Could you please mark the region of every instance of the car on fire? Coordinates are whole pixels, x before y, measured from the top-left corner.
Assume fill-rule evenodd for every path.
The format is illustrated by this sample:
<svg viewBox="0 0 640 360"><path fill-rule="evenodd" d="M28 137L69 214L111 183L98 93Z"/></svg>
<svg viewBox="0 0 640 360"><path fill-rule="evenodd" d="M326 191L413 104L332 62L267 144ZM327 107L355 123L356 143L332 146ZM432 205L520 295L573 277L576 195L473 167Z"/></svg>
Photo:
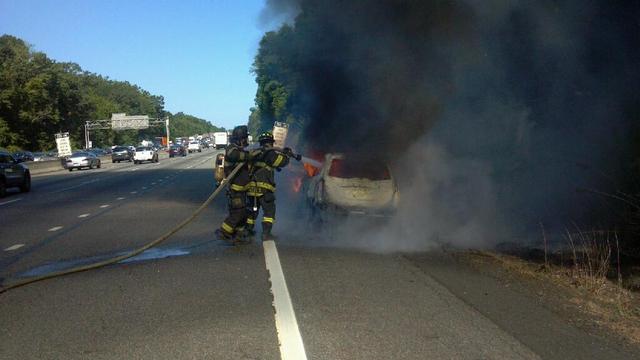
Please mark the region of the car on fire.
<svg viewBox="0 0 640 360"><path fill-rule="evenodd" d="M64 163L65 164L65 168L71 171L74 169L88 168L90 169L97 168L101 168L101 161L95 154L88 151L76 151L71 156L67 157Z"/></svg>
<svg viewBox="0 0 640 360"><path fill-rule="evenodd" d="M140 164L145 161L153 162L157 163L159 160L159 156L157 152L154 148L147 146L137 147L133 157L134 161L134 164Z"/></svg>
<svg viewBox="0 0 640 360"><path fill-rule="evenodd" d="M397 208L399 200L399 193L397 183L392 175L390 167L385 163L377 159L364 159L360 157L350 157L343 154L331 153L326 155L321 168L317 170L317 174L311 178L306 187L306 198L312 209L347 215L350 214L370 216L390 216L394 214Z"/></svg>

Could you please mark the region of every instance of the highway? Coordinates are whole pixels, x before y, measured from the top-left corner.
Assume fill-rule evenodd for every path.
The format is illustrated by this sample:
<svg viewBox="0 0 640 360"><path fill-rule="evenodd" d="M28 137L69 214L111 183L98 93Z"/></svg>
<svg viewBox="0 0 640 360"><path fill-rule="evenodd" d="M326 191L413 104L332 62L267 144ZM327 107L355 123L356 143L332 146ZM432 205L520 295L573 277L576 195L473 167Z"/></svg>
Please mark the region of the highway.
<svg viewBox="0 0 640 360"><path fill-rule="evenodd" d="M257 241L250 245L230 247L215 240L212 234L226 214L226 199L220 195L197 219L162 245L124 263L36 283L0 294L0 359L426 359L621 359L640 358L609 339L582 328L510 284L470 268L443 252L411 254L378 254L341 248L313 246L311 237L288 235L288 226L296 219L279 219L274 229L281 239L267 245ZM158 164L104 163L101 169L34 175L31 193L12 192L0 201L0 280L3 284L120 255L157 238L189 216L214 190L212 166L216 151L209 150L182 158L162 158ZM280 270L284 281L277 281Z"/></svg>

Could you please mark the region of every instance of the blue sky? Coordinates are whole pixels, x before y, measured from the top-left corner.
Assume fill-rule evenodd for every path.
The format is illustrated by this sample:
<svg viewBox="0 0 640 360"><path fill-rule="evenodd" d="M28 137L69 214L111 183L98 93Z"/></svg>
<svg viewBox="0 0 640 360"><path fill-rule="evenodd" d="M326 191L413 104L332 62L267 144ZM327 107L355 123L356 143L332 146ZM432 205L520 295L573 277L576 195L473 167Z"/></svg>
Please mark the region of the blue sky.
<svg viewBox="0 0 640 360"><path fill-rule="evenodd" d="M246 122L255 97L256 85L250 69L260 39L265 30L259 23L259 17L264 5L264 0L221 0L183 1L143 0L0 0L0 34L11 34L24 40L53 59L78 63L83 69L117 80L125 80L138 85L153 94L165 96L165 109L174 113L180 111L209 120L214 124L229 128Z"/></svg>

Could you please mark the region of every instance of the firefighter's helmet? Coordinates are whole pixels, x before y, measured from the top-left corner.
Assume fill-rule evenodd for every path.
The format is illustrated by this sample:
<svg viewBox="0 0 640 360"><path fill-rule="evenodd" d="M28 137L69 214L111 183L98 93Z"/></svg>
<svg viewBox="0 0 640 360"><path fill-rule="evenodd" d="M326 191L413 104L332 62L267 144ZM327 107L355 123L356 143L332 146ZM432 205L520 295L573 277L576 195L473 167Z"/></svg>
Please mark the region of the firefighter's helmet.
<svg viewBox="0 0 640 360"><path fill-rule="evenodd" d="M263 133L259 135L258 139L260 144L263 145L267 143L273 143L275 142L273 134L270 132L263 132Z"/></svg>
<svg viewBox="0 0 640 360"><path fill-rule="evenodd" d="M233 130L231 136L231 138L234 143L238 143L242 141L243 140L248 138L248 129L246 125L242 125L240 126L236 126Z"/></svg>

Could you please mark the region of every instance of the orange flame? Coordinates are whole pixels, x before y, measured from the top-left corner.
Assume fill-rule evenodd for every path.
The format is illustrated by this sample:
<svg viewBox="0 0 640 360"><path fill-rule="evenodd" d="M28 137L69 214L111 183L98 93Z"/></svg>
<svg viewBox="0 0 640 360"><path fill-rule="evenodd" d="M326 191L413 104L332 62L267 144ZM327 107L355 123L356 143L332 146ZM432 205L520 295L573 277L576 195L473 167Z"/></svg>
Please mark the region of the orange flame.
<svg viewBox="0 0 640 360"><path fill-rule="evenodd" d="M309 177L312 177L318 174L319 170L318 168L308 163L304 163L303 166L306 172Z"/></svg>

